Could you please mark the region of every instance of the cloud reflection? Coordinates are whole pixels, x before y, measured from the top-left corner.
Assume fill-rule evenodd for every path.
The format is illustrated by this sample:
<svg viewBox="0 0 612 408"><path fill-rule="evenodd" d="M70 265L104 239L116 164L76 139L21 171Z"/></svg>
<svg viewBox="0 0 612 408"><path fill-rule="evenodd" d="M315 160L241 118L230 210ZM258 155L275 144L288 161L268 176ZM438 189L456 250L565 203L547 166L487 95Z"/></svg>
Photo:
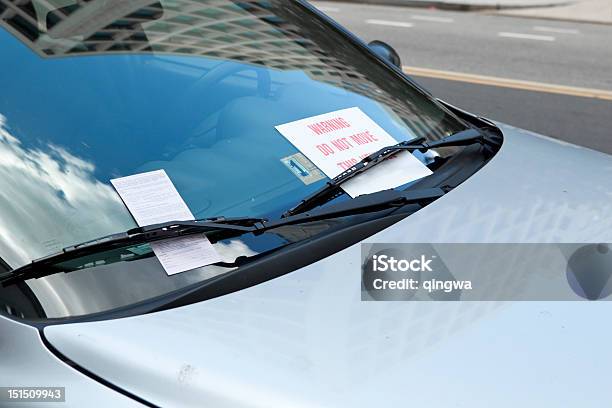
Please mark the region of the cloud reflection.
<svg viewBox="0 0 612 408"><path fill-rule="evenodd" d="M70 245L136 226L120 199L110 185L101 182L94 177L94 164L73 155L59 146L48 144L43 148L29 148L23 145L20 140L11 133L6 117L0 115L0 255L9 265L16 267Z"/></svg>

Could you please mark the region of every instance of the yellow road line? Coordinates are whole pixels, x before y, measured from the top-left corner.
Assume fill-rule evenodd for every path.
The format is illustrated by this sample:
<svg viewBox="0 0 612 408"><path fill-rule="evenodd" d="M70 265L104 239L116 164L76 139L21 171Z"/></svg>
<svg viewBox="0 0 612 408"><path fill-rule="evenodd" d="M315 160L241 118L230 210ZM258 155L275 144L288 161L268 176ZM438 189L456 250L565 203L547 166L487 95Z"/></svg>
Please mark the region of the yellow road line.
<svg viewBox="0 0 612 408"><path fill-rule="evenodd" d="M448 71L405 66L403 68L408 75L425 77L464 82L485 85L547 93L559 94L589 98L593 98L607 100L612 100L612 91L567 86L527 81L504 78L463 73Z"/></svg>

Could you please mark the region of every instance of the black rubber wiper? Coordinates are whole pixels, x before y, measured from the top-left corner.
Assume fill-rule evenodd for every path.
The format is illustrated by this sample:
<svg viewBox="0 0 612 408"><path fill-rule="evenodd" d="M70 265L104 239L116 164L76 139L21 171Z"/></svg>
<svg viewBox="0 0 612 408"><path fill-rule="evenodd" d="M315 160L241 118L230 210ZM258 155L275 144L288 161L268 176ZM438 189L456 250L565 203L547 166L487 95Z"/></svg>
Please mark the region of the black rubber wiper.
<svg viewBox="0 0 612 408"><path fill-rule="evenodd" d="M205 233L207 237L219 240L251 233L258 235L270 230L280 227L369 212L379 211L391 207L398 207L413 203L425 205L445 194L445 190L438 188L402 191L387 190L361 196L349 201L326 207L314 211L272 221L261 218L225 218L221 217L203 220L170 222L131 229L125 232L114 234L66 248L59 252L33 261L21 267L0 275L0 285L5 286L21 281L47 276L63 271L55 266L59 263L113 249L155 241L200 233Z"/></svg>
<svg viewBox="0 0 612 408"><path fill-rule="evenodd" d="M293 216L310 210L326 203L345 193L341 188L342 184L402 151L407 151L412 152L417 151L424 152L430 149L446 147L465 146L477 143L486 144L491 144L495 143L486 136L482 130L471 128L435 141L427 142L425 138L418 138L407 141L401 142L395 145L385 147L366 157L328 182L321 188L302 200L299 204L282 214L282 218Z"/></svg>
<svg viewBox="0 0 612 408"><path fill-rule="evenodd" d="M236 218L216 217L206 219L190 221L175 221L134 228L124 232L109 235L62 249L58 252L35 260L30 263L0 275L0 285L6 286L19 281L46 276L55 273L52 266L63 262L101 252L131 245L136 245L150 242L200 233L209 233L221 239L256 231L262 228L263 223L268 220L261 218Z"/></svg>

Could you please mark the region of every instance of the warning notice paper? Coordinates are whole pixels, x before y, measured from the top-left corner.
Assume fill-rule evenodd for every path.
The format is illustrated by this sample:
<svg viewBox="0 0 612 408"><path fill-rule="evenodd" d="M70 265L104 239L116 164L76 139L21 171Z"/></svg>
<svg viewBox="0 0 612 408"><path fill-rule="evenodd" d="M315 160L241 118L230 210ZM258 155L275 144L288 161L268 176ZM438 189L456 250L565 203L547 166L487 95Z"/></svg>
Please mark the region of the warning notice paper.
<svg viewBox="0 0 612 408"><path fill-rule="evenodd" d="M169 178L163 169L114 179L111 182L139 226L143 226L172 221L183 221L194 220L193 215ZM208 239L203 235L189 236L169 239L150 243L153 250L168 275L175 274L221 261L220 257Z"/></svg>
<svg viewBox="0 0 612 408"><path fill-rule="evenodd" d="M396 140L358 108L354 107L300 120L277 126L275 128L327 176L333 178L357 163L365 157L384 147L396 144ZM409 152L402 152L341 185L351 197L393 188L432 174L426 166Z"/></svg>

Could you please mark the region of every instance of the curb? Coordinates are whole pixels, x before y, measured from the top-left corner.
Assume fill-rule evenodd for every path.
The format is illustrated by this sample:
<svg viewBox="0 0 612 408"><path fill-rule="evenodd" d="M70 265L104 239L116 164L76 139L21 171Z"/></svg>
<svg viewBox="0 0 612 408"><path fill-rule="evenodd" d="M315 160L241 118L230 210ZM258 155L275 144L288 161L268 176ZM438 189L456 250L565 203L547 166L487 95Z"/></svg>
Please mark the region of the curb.
<svg viewBox="0 0 612 408"><path fill-rule="evenodd" d="M458 1L426 0L330 0L335 1L376 5L383 5L428 8L434 8L444 10L467 11L499 10L510 9L523 9L532 8L553 7L571 4L573 0L551 0L534 3L512 4L504 4L502 0L499 1L495 4L485 2L483 3L474 3Z"/></svg>

